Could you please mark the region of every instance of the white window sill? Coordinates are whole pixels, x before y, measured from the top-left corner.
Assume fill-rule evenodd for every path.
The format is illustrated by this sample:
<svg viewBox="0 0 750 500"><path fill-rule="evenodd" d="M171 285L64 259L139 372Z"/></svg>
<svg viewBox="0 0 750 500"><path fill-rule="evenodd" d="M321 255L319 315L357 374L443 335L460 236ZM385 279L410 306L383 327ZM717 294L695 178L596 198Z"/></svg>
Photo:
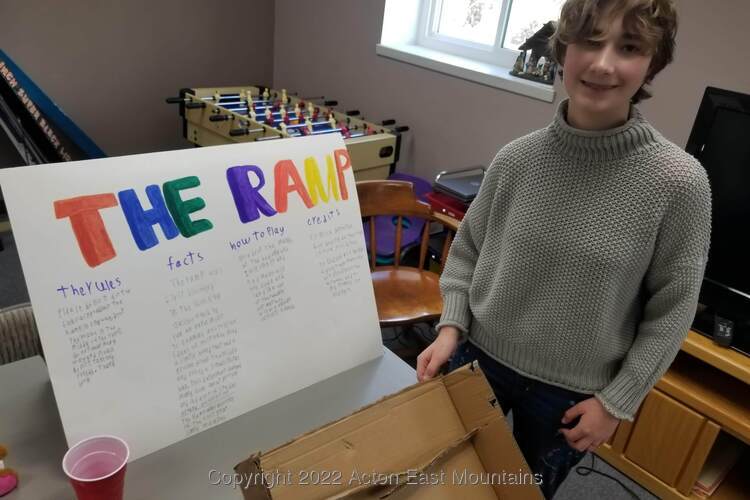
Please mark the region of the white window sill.
<svg viewBox="0 0 750 500"><path fill-rule="evenodd" d="M553 85L547 85L515 77L509 74L510 68L503 67L464 58L410 44L376 44L376 51L378 55L401 61L467 80L501 89L547 102L553 102L555 95Z"/></svg>

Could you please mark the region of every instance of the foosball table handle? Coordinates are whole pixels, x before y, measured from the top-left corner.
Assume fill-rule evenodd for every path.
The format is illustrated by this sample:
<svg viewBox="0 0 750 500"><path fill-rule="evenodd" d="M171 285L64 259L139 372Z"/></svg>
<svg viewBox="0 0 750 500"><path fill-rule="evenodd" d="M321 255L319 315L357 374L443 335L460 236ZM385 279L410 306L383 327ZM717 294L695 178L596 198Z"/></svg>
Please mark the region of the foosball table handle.
<svg viewBox="0 0 750 500"><path fill-rule="evenodd" d="M408 131L410 127L406 126L398 126L393 129L394 131L399 133Z"/></svg>
<svg viewBox="0 0 750 500"><path fill-rule="evenodd" d="M350 110L345 112L346 116L356 116L360 115L360 111L358 110Z"/></svg>
<svg viewBox="0 0 750 500"><path fill-rule="evenodd" d="M182 97L170 97L166 98L166 103L171 104L178 104L183 103L185 99Z"/></svg>
<svg viewBox="0 0 750 500"><path fill-rule="evenodd" d="M247 135L248 133L248 129L241 128L239 129L233 129L229 131L230 136L236 136Z"/></svg>
<svg viewBox="0 0 750 500"><path fill-rule="evenodd" d="M393 125L397 122L396 121L395 119L387 119L385 120L384 120L380 123L384 126L388 126Z"/></svg>
<svg viewBox="0 0 750 500"><path fill-rule="evenodd" d="M325 106L336 106L338 105L338 101L334 100L328 100L324 101L324 103Z"/></svg>
<svg viewBox="0 0 750 500"><path fill-rule="evenodd" d="M207 106L204 102L187 102L189 103L185 103L185 107L189 109L193 109L204 108Z"/></svg>
<svg viewBox="0 0 750 500"><path fill-rule="evenodd" d="M226 121L231 119L231 115L213 115L209 117L209 121L215 122L222 121Z"/></svg>

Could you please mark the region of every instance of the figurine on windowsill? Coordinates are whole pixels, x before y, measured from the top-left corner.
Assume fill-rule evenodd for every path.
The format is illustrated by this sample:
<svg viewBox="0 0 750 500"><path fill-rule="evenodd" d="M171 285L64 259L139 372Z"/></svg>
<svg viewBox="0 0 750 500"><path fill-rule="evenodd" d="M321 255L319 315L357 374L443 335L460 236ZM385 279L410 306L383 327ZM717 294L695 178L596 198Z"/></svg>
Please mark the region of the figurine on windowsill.
<svg viewBox="0 0 750 500"><path fill-rule="evenodd" d="M544 62L539 75L540 76L546 80L544 81L552 81L554 76L554 73L550 73L551 59L547 58Z"/></svg>
<svg viewBox="0 0 750 500"><path fill-rule="evenodd" d="M539 60L536 66L534 73L535 76L543 77L544 73L543 74L543 69L545 65L547 62L547 58L543 55Z"/></svg>
<svg viewBox="0 0 750 500"><path fill-rule="evenodd" d="M525 74L532 76L534 75L537 60L532 51L532 55L529 58L526 64L525 70Z"/></svg>
<svg viewBox="0 0 750 500"><path fill-rule="evenodd" d="M550 21L530 37L519 47L520 53L510 73L511 75L530 80L550 85L553 84L557 66L552 60L548 44L549 39L555 31L556 25L554 21ZM527 51L531 52L527 58Z"/></svg>
<svg viewBox="0 0 750 500"><path fill-rule="evenodd" d="M7 449L0 444L0 497L4 496L16 488L18 484L18 477L15 471L9 468L5 468L3 460L7 454Z"/></svg>

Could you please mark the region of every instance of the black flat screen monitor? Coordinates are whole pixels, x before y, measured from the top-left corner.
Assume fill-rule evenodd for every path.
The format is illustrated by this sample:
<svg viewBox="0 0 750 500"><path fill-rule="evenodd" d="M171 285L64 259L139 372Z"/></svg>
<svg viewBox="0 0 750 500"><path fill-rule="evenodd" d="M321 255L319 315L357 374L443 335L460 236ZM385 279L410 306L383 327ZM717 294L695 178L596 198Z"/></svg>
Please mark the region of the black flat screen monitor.
<svg viewBox="0 0 750 500"><path fill-rule="evenodd" d="M750 95L709 87L707 87L685 150L696 157L707 171L712 191L712 232L709 259L702 288L700 301L713 316L732 321L734 325L733 347L746 353L750 353ZM714 321L707 322L704 317L703 325L696 328L709 335L713 334Z"/></svg>

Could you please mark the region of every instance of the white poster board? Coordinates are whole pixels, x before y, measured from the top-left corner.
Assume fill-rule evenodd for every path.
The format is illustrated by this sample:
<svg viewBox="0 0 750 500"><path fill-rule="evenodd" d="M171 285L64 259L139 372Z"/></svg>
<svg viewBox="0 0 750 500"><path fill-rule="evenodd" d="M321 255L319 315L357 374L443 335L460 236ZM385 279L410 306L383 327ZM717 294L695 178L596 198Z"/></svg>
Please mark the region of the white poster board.
<svg viewBox="0 0 750 500"><path fill-rule="evenodd" d="M335 135L232 145L0 170L0 183L7 205L68 445L95 434L115 434L127 440L134 460L274 400L382 355L382 344L368 265L354 179L344 141Z"/></svg>

